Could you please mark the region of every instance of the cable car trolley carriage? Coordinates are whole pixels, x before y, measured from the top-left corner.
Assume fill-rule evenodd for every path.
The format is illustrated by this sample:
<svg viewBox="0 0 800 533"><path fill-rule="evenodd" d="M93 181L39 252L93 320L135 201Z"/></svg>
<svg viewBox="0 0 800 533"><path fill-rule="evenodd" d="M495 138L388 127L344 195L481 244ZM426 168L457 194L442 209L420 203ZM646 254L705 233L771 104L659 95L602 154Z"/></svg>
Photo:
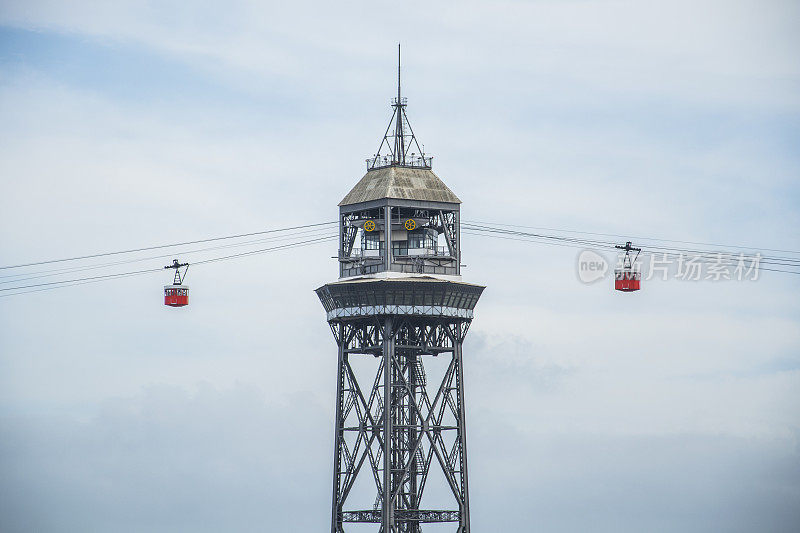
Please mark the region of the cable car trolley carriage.
<svg viewBox="0 0 800 533"><path fill-rule="evenodd" d="M616 245L615 248L626 251L621 261L622 267L615 269L615 290L626 292L640 291L641 272L635 268L637 258L642 249L632 247L629 240L624 246ZM636 251L636 256L631 257L632 251Z"/></svg>
<svg viewBox="0 0 800 533"><path fill-rule="evenodd" d="M171 307L182 307L188 305L188 299L189 287L183 285L189 265L188 263L180 263L178 259L174 259L173 264L163 267L166 269L175 269L173 284L164 286L164 304ZM180 268L186 267L181 275Z"/></svg>

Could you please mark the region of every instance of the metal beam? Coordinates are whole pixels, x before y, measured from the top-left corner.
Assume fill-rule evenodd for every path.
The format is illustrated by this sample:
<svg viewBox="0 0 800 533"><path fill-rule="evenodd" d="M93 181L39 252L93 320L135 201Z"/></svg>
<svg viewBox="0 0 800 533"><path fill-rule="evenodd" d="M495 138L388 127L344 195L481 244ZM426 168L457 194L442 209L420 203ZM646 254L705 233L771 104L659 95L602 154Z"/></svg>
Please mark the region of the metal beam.
<svg viewBox="0 0 800 533"><path fill-rule="evenodd" d="M393 420L392 391L393 381L392 360L394 356L394 342L391 317L386 317L384 324L384 348L383 352L384 376L384 396L383 407L384 411L383 432L384 439L383 458L383 512L382 521L384 533L393 533L394 527L394 518L393 514L394 508L391 483L392 461L393 450L391 446L393 430L392 426Z"/></svg>
<svg viewBox="0 0 800 533"><path fill-rule="evenodd" d="M332 533L344 533L346 522L376 523L381 533L420 533L420 524L430 522L457 522L459 533L469 532L468 491L466 460L462 357L462 342L470 321L462 318L394 314L330 319L331 329L337 341L340 361L337 385L336 443L331 529ZM431 468L441 471L453 497L453 507L442 510L420 510ZM378 498L372 511L346 505L352 488L361 474L373 477ZM451 353L440 383L425 380L425 355ZM358 381L368 376L355 373L350 359L359 353L376 357L376 371L370 374L369 393Z"/></svg>

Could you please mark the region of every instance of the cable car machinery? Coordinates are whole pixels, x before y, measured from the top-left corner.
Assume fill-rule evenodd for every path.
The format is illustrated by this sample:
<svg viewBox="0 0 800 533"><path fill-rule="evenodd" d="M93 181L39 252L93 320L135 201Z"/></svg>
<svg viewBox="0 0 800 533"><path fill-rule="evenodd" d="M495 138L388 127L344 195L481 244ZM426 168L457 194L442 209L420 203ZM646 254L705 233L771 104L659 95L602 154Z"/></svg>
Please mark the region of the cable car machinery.
<svg viewBox="0 0 800 533"><path fill-rule="evenodd" d="M643 251L639 248L632 247L631 241L629 241L623 246L615 244L615 248L626 251L622 259L622 267L615 269L615 290L626 292L640 291L641 272L634 268L639 255ZM636 255L631 259L631 252L635 251Z"/></svg>
<svg viewBox="0 0 800 533"><path fill-rule="evenodd" d="M164 269L174 269L175 273L173 283L164 287L164 304L171 307L180 307L188 305L188 297L189 287L183 285L188 269L189 263L180 263L178 259L174 259L171 265L164 266ZM185 268L182 275L180 268Z"/></svg>

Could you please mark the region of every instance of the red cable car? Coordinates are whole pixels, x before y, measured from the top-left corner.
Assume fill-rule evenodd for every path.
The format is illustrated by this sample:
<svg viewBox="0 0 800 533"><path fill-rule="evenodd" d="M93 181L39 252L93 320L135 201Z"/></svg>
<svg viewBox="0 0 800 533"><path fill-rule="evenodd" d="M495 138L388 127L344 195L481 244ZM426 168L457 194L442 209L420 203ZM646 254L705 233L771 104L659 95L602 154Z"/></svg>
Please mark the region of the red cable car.
<svg viewBox="0 0 800 533"><path fill-rule="evenodd" d="M622 268L615 269L615 290L626 292L631 292L640 290L641 272L634 268L637 258L642 249L632 247L630 240L623 246L614 246L618 249L625 250L625 254L622 260ZM631 255L631 251L637 251L636 255L632 260Z"/></svg>
<svg viewBox="0 0 800 533"><path fill-rule="evenodd" d="M179 263L178 259L174 259L173 264L163 267L166 269L175 269L175 274L173 284L164 286L164 304L173 307L180 307L188 305L188 299L189 287L182 284L188 271L189 263ZM180 270L181 267L186 267L182 276Z"/></svg>

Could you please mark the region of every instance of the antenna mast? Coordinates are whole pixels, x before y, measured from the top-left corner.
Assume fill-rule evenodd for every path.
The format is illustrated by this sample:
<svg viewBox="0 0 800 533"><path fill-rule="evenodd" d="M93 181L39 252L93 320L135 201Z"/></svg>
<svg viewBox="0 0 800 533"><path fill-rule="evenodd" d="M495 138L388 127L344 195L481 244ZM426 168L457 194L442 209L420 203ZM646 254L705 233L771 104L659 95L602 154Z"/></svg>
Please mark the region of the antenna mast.
<svg viewBox="0 0 800 533"><path fill-rule="evenodd" d="M404 112L403 108L405 107L401 95L401 56L400 43L398 43L398 72L397 76L398 82L398 87L397 98L394 106L396 118L394 139L395 143L394 156L394 162L402 167L405 163L404 129L403 126Z"/></svg>
<svg viewBox="0 0 800 533"><path fill-rule="evenodd" d="M400 101L401 97L401 46L399 42L398 44L398 102Z"/></svg>
<svg viewBox="0 0 800 533"><path fill-rule="evenodd" d="M393 114L377 152L373 156L366 160L368 170L372 170L392 166L398 166L431 169L432 157L426 156L418 141L408 120L405 110L407 100L401 94L401 46L398 42L397 87L397 96L391 99L391 106L393 110ZM416 148L416 152L408 152L412 147ZM410 133L406 137L406 130Z"/></svg>

